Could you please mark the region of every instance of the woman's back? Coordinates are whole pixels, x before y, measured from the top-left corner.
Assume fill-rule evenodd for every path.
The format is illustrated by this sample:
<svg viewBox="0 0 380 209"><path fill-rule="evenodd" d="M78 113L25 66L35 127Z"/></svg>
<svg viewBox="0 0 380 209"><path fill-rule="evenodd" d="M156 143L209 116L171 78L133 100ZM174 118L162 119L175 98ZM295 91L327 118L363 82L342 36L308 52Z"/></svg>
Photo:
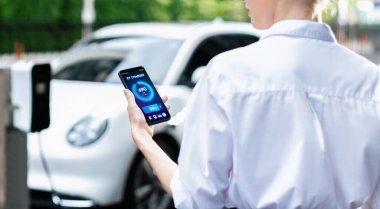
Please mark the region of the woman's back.
<svg viewBox="0 0 380 209"><path fill-rule="evenodd" d="M319 23L324 0L242 0L245 4L253 26L258 29L270 29L258 43L222 54L213 59L208 65L206 73L197 84L188 103L178 166L168 158L152 139L153 131L147 125L130 92L125 92L128 99L133 138L154 170L167 191L172 194L176 207L183 208L219 209L225 206L229 207L263 209L349 209L353 208L380 209L380 78L378 69L375 65L337 44L329 27Z"/></svg>
<svg viewBox="0 0 380 209"><path fill-rule="evenodd" d="M189 117L185 127L190 135L185 134L179 164L181 173L180 179L196 202L201 204L198 208L215 208L204 198L206 191L225 190L227 203L238 208L285 209L305 208L310 209L338 209L358 208L371 197L380 198L380 106L379 72L373 64L337 44L326 25L305 21L284 21L274 25L266 36L256 44L222 54L214 59L208 70L207 79L198 85L190 102L189 114L206 115L205 123L199 124L200 117ZM201 111L198 107L209 106L200 99L207 89L216 106L225 118L213 121L212 111L205 109ZM221 133L210 137L203 134L217 129ZM229 182L228 188L217 179L219 178ZM230 130L225 132L223 124L228 124ZM379 189L375 195L375 186Z"/></svg>

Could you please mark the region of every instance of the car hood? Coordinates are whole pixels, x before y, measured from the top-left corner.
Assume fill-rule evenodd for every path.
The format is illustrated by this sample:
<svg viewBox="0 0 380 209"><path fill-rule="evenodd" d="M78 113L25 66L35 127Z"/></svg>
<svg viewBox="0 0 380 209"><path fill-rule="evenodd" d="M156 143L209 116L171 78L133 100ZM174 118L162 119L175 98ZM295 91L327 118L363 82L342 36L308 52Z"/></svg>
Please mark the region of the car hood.
<svg viewBox="0 0 380 209"><path fill-rule="evenodd" d="M120 84L112 83L88 82L79 81L51 80L50 104L51 122L47 133L54 129L54 132L65 130L65 133L77 122L84 117L90 116L107 119L118 115L127 110L127 102L123 92L124 87ZM174 115L182 109L190 91L183 87L176 87L162 86L158 88L161 95L170 95L170 103L172 107L170 112ZM178 97L178 95L187 95L182 98L183 96Z"/></svg>
<svg viewBox="0 0 380 209"><path fill-rule="evenodd" d="M127 111L127 102L122 91L124 88L122 84L112 83L87 82L79 81L53 80L51 81L50 116L50 127L43 131L43 138L58 139L58 140L65 136L72 126L82 119L87 116L91 116L103 119L109 119L112 124L113 119L119 118L123 115L127 117L125 114L120 114ZM180 87L162 86L158 88L161 95L170 95L169 103L172 107L170 111L172 115L172 117L182 110L191 91L186 87Z"/></svg>
<svg viewBox="0 0 380 209"><path fill-rule="evenodd" d="M84 117L89 116L97 117L107 119L122 111L126 111L127 103L122 92L123 88L121 84L120 85L108 83L73 81L57 80L52 80L50 85L50 124L49 128L43 131L45 136L49 135L54 138L61 137L67 133L67 132L73 125Z"/></svg>
<svg viewBox="0 0 380 209"><path fill-rule="evenodd" d="M87 185L83 188L97 188L98 184L94 182L109 170L119 170L114 167L120 167L123 161L114 162L114 157L120 155L127 156L119 153L134 153L134 147L130 146L133 140L126 140L126 136L130 136L129 129L124 129L119 132L111 131L115 124L119 127L124 125L128 126L127 103L122 91L124 87L120 84L87 82L56 80L51 80L50 104L51 122L49 128L39 133L28 133L28 186L33 189L42 190L50 190L50 185L49 181L54 182L56 190L65 194L94 197L94 193L90 191L84 191L82 187L69 186L73 184ZM104 133L103 138L108 140L98 140L97 142L85 147L72 146L66 139L66 135L72 126L84 117L89 115L106 119L109 119L107 131ZM50 174L50 180L46 176L46 171L41 160L43 157L48 165ZM105 168L103 171L95 171L98 165ZM123 119L122 124L118 123L117 119ZM94 192L99 189L93 189Z"/></svg>
<svg viewBox="0 0 380 209"><path fill-rule="evenodd" d="M122 91L123 89L122 85L94 82L71 81L59 80L52 80L51 85L51 100L50 104L51 122L49 130L53 129L66 130L70 129L73 125L85 116L92 116L106 119L117 113L119 113L126 110L127 104Z"/></svg>

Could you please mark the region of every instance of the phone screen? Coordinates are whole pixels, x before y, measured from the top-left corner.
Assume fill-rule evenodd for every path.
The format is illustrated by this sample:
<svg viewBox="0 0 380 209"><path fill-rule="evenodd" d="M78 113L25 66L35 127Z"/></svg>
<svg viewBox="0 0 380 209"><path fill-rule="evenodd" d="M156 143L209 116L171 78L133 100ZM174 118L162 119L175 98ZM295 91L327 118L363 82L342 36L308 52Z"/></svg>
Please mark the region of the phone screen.
<svg viewBox="0 0 380 209"><path fill-rule="evenodd" d="M167 109L160 96L156 90L152 82L147 73L143 67L138 67L119 71L119 76L124 86L130 90L134 94L136 102L142 111L148 124L151 125L163 122L168 121L171 117Z"/></svg>

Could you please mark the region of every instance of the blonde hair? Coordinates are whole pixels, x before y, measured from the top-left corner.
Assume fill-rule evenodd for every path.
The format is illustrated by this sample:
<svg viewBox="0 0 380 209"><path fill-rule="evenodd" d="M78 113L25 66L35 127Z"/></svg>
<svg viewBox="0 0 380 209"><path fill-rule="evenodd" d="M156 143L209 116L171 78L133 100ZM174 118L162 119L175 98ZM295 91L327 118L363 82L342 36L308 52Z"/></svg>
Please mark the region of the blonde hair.
<svg viewBox="0 0 380 209"><path fill-rule="evenodd" d="M327 6L329 4L330 0L311 0L311 3L314 4L312 5L316 7L316 9L321 10Z"/></svg>
<svg viewBox="0 0 380 209"><path fill-rule="evenodd" d="M323 10L330 2L330 0L303 0L305 3L307 5L313 10L315 14L320 14Z"/></svg>

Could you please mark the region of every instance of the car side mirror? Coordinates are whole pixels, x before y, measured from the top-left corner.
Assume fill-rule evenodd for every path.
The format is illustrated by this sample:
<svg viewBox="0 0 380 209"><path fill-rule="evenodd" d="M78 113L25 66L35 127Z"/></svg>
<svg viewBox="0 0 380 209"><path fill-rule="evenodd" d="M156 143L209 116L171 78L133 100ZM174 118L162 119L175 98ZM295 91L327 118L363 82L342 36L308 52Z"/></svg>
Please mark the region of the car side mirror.
<svg viewBox="0 0 380 209"><path fill-rule="evenodd" d="M206 66L201 66L196 69L194 71L191 78L191 82L195 85L198 82L205 72Z"/></svg>

